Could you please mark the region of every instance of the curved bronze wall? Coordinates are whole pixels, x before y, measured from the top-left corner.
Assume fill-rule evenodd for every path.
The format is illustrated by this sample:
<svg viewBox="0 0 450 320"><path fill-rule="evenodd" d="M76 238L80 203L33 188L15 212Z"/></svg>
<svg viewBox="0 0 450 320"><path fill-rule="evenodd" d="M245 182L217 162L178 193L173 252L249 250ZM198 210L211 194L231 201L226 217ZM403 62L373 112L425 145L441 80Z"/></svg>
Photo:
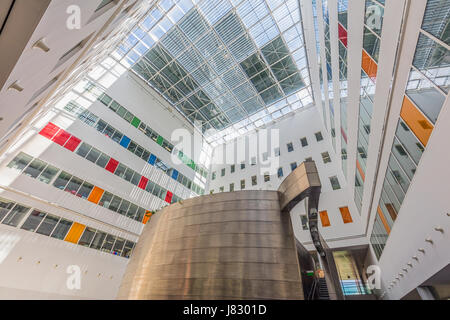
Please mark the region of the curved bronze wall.
<svg viewBox="0 0 450 320"><path fill-rule="evenodd" d="M118 295L118 299L304 299L294 235L289 214L281 214L279 194L277 191L253 191L249 190L208 195L190 199L166 207L153 216L145 227L128 266Z"/></svg>

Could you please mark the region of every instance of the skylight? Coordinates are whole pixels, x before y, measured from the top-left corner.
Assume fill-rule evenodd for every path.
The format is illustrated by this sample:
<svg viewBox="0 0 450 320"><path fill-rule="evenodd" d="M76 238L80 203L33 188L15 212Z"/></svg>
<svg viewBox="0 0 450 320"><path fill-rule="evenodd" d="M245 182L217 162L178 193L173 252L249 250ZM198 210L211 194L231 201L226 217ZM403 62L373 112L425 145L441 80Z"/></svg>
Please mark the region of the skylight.
<svg viewBox="0 0 450 320"><path fill-rule="evenodd" d="M158 91L191 122L198 120L203 122L202 130L207 141L216 145L268 123L284 115L308 105L313 102L303 36L298 0L217 0L163 0L158 2L131 32L124 43L119 46L112 56Z"/></svg>

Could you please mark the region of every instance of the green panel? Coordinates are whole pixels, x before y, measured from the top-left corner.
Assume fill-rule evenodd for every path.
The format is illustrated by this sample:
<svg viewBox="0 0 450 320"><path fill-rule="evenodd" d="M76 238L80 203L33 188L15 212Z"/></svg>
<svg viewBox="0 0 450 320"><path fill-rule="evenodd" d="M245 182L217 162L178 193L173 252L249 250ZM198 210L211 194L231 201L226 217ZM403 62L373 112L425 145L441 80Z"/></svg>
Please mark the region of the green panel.
<svg viewBox="0 0 450 320"><path fill-rule="evenodd" d="M158 136L157 141L156 142L160 145L162 145L164 138L162 136Z"/></svg>
<svg viewBox="0 0 450 320"><path fill-rule="evenodd" d="M138 127L141 122L141 120L136 117L134 117L131 123L134 127L138 128Z"/></svg>

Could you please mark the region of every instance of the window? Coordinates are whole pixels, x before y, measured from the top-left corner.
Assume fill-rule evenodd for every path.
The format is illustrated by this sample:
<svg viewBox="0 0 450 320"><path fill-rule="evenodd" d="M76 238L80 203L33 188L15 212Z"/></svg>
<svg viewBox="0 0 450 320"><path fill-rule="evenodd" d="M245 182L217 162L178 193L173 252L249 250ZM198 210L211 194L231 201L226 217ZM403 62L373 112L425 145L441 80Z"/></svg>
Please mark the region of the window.
<svg viewBox="0 0 450 320"><path fill-rule="evenodd" d="M244 179L240 181L241 189L241 190L245 189L245 179Z"/></svg>
<svg viewBox="0 0 450 320"><path fill-rule="evenodd" d="M102 168L105 168L106 164L109 162L110 158L110 157L103 153L101 153L101 154L98 159L97 158L96 164Z"/></svg>
<svg viewBox="0 0 450 320"><path fill-rule="evenodd" d="M252 186L253 186L257 185L257 176L256 175L251 177L252 182Z"/></svg>
<svg viewBox="0 0 450 320"><path fill-rule="evenodd" d="M42 222L39 227L36 231L36 233L43 235L49 236L52 232L57 224L60 218L49 214L48 213Z"/></svg>
<svg viewBox="0 0 450 320"><path fill-rule="evenodd" d="M274 149L274 153L276 157L280 156L280 148L278 147Z"/></svg>
<svg viewBox="0 0 450 320"><path fill-rule="evenodd" d="M293 171L297 168L297 164L298 163L294 162L290 164L291 170L292 171Z"/></svg>
<svg viewBox="0 0 450 320"><path fill-rule="evenodd" d="M233 173L235 172L235 165L234 164L232 165L231 166L230 170L232 174Z"/></svg>
<svg viewBox="0 0 450 320"><path fill-rule="evenodd" d="M62 171L60 174L54 182L53 185L57 188L63 190L65 189L65 187L68 183L72 176L66 172Z"/></svg>
<svg viewBox="0 0 450 320"><path fill-rule="evenodd" d="M264 182L266 182L270 181L270 176L268 172L267 172L265 173L264 174Z"/></svg>
<svg viewBox="0 0 450 320"><path fill-rule="evenodd" d="M74 176L72 176L72 177L64 190L74 195L77 195L77 193L83 182L82 180Z"/></svg>
<svg viewBox="0 0 450 320"><path fill-rule="evenodd" d="M91 146L83 142L76 152L79 155L84 158L86 157L86 156L89 152L91 148Z"/></svg>
<svg viewBox="0 0 450 320"><path fill-rule="evenodd" d="M8 200L2 199L0 199L0 221L2 220L14 205L15 203Z"/></svg>
<svg viewBox="0 0 450 320"><path fill-rule="evenodd" d="M302 147L304 147L308 146L307 138L305 137L301 138L300 140Z"/></svg>
<svg viewBox="0 0 450 320"><path fill-rule="evenodd" d="M323 140L323 137L321 132L320 131L315 133L316 141L319 142Z"/></svg>
<svg viewBox="0 0 450 320"><path fill-rule="evenodd" d="M86 227L78 243L78 244L82 246L89 247L95 235L96 231L95 229L88 227Z"/></svg>
<svg viewBox="0 0 450 320"><path fill-rule="evenodd" d="M321 152L322 159L324 164L331 162L331 159L328 152L323 152L322 154Z"/></svg>
<svg viewBox="0 0 450 320"><path fill-rule="evenodd" d="M243 163L245 162L241 163L240 168L241 166L241 170L245 169L245 163Z"/></svg>
<svg viewBox="0 0 450 320"><path fill-rule="evenodd" d="M219 192L224 192L224 188L222 185L219 189Z"/></svg>
<svg viewBox="0 0 450 320"><path fill-rule="evenodd" d="M63 239L64 239L69 230L72 225L72 221L71 221L61 218L61 219L59 222L51 235L51 237L62 240Z"/></svg>
<svg viewBox="0 0 450 320"><path fill-rule="evenodd" d="M7 167L16 169L21 171L31 162L32 158L32 157L21 152L7 165Z"/></svg>
<svg viewBox="0 0 450 320"><path fill-rule="evenodd" d="M257 165L256 164L256 157L252 157L251 160L251 166Z"/></svg>
<svg viewBox="0 0 450 320"><path fill-rule="evenodd" d="M60 170L50 165L48 165L43 171L38 178L38 180L47 184L51 183L50 182L58 172Z"/></svg>
<svg viewBox="0 0 450 320"><path fill-rule="evenodd" d="M283 168L281 167L279 167L277 172L278 178L284 177L283 176Z"/></svg>
<svg viewBox="0 0 450 320"><path fill-rule="evenodd" d="M302 225L302 229L304 230L308 230L309 229L308 226L308 219L306 215L300 215Z"/></svg>
<svg viewBox="0 0 450 320"><path fill-rule="evenodd" d="M268 152L264 152L262 155L262 157L263 161L267 161L268 159Z"/></svg>
<svg viewBox="0 0 450 320"><path fill-rule="evenodd" d="M287 146L287 148L288 152L292 152L294 150L293 145L292 143L288 143Z"/></svg>
<svg viewBox="0 0 450 320"><path fill-rule="evenodd" d="M109 252L111 251L115 241L116 237L112 235L108 234L107 234L101 249L101 251L105 252Z"/></svg>
<svg viewBox="0 0 450 320"><path fill-rule="evenodd" d="M31 208L16 204L6 217L4 219L2 223L8 225L12 226L17 227L24 217L29 210Z"/></svg>
<svg viewBox="0 0 450 320"><path fill-rule="evenodd" d="M309 162L313 161L312 157L307 157L306 159L305 157L305 162Z"/></svg>
<svg viewBox="0 0 450 320"><path fill-rule="evenodd" d="M38 159L34 159L28 166L23 173L33 178L35 178L40 175L44 168L46 167L47 163L44 162Z"/></svg>
<svg viewBox="0 0 450 320"><path fill-rule="evenodd" d="M212 180L215 180L216 178L216 172L213 172L212 175Z"/></svg>
<svg viewBox="0 0 450 320"><path fill-rule="evenodd" d="M221 171L221 175L222 177L225 176L225 168L222 168Z"/></svg>
<svg viewBox="0 0 450 320"><path fill-rule="evenodd" d="M106 233L98 231L97 231L90 245L90 248L96 249L100 249L103 243L106 236Z"/></svg>
<svg viewBox="0 0 450 320"><path fill-rule="evenodd" d="M36 210L32 210L34 211L29 215L27 219L24 223L21 228L22 229L29 231L34 232L42 221L46 214L42 212Z"/></svg>
<svg viewBox="0 0 450 320"><path fill-rule="evenodd" d="M94 148L92 148L86 157L86 159L94 163L96 162L99 157L101 153L100 151Z"/></svg>
<svg viewBox="0 0 450 320"><path fill-rule="evenodd" d="M337 176L331 176L333 177L329 177L330 182L333 190L339 190L341 188L338 180Z"/></svg>
<svg viewBox="0 0 450 320"><path fill-rule="evenodd" d="M344 224L348 223L352 223L353 221L349 211L348 207L341 207L339 208Z"/></svg>
<svg viewBox="0 0 450 320"><path fill-rule="evenodd" d="M230 186L230 192L233 192L234 190L234 183L231 183Z"/></svg>

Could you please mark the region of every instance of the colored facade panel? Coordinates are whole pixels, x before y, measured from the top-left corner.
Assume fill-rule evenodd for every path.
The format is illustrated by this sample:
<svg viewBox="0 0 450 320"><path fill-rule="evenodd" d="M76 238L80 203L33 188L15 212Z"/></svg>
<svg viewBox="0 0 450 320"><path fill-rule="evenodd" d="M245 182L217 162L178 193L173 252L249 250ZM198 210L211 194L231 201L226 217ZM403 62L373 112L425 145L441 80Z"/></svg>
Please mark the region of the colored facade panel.
<svg viewBox="0 0 450 320"><path fill-rule="evenodd" d="M155 165L156 160L156 156L152 154L149 159L148 162L149 164L154 165Z"/></svg>
<svg viewBox="0 0 450 320"><path fill-rule="evenodd" d="M339 40L343 43L346 48L347 46L347 31L342 25L338 23L338 28Z"/></svg>
<svg viewBox="0 0 450 320"><path fill-rule="evenodd" d="M147 210L144 216L142 223L145 224L149 221L152 215L152 212Z"/></svg>
<svg viewBox="0 0 450 320"><path fill-rule="evenodd" d="M107 170L112 173L114 173L119 163L118 161L112 158L111 157L108 163L105 168Z"/></svg>
<svg viewBox="0 0 450 320"><path fill-rule="evenodd" d="M51 138L57 133L60 128L57 126L50 122L39 132L39 134L49 139L53 139Z"/></svg>
<svg viewBox="0 0 450 320"><path fill-rule="evenodd" d="M138 185L138 187L145 190L146 187L149 180L146 177L142 176Z"/></svg>
<svg viewBox="0 0 450 320"><path fill-rule="evenodd" d="M327 211L321 211L320 213L319 211L320 218L322 225L322 227L327 227L331 225L330 222Z"/></svg>
<svg viewBox="0 0 450 320"><path fill-rule="evenodd" d="M350 213L348 207L341 207L339 208L344 224L348 223L352 223L353 221Z"/></svg>
<svg viewBox="0 0 450 320"><path fill-rule="evenodd" d="M137 128L141 122L141 120L136 117L134 117L131 123L131 125L132 125Z"/></svg>
<svg viewBox="0 0 450 320"><path fill-rule="evenodd" d="M120 143L120 145L124 147L125 148L127 148L130 143L131 139L124 135L121 140Z"/></svg>
<svg viewBox="0 0 450 320"><path fill-rule="evenodd" d="M410 100L410 99L405 96L404 98L402 107L400 115L401 117L424 146L426 146L430 136L433 129L433 125L431 123L414 105Z"/></svg>
<svg viewBox="0 0 450 320"><path fill-rule="evenodd" d="M381 220L383 225L386 230L387 234L391 233L390 232L390 228L388 223L380 207L378 206L377 208L377 212Z"/></svg>
<svg viewBox="0 0 450 320"><path fill-rule="evenodd" d="M369 56L365 50L363 50L362 53L362 69L365 71L369 78L370 78L374 81L376 80L377 72L377 65L375 61Z"/></svg>
<svg viewBox="0 0 450 320"><path fill-rule="evenodd" d="M163 144L163 140L164 140L162 136L158 136L157 141L156 140L157 144L162 145Z"/></svg>
<svg viewBox="0 0 450 320"><path fill-rule="evenodd" d="M99 202L104 192L104 190L98 187L94 186L94 187L87 200L96 204Z"/></svg>
<svg viewBox="0 0 450 320"><path fill-rule="evenodd" d="M172 178L175 180L177 180L178 176L178 171L174 169L172 173Z"/></svg>
<svg viewBox="0 0 450 320"><path fill-rule="evenodd" d="M347 136L343 128L341 126L341 133L343 138L346 143L348 143L347 138Z"/></svg>
<svg viewBox="0 0 450 320"><path fill-rule="evenodd" d="M360 174L363 181L365 180L365 176L364 171L363 171L361 166L358 160L356 160L356 166Z"/></svg>
<svg viewBox="0 0 450 320"><path fill-rule="evenodd" d="M68 141L71 135L71 134L62 129L61 128L51 140L58 144L62 146Z"/></svg>
<svg viewBox="0 0 450 320"><path fill-rule="evenodd" d="M74 136L71 136L70 138L64 146L67 149L73 152L78 146L81 142L82 141L78 138Z"/></svg>
<svg viewBox="0 0 450 320"><path fill-rule="evenodd" d="M77 244L86 226L82 224L74 222L71 228L66 236L64 240L72 243Z"/></svg>
<svg viewBox="0 0 450 320"><path fill-rule="evenodd" d="M171 203L173 195L173 193L169 191L168 190L165 198L165 200L167 203Z"/></svg>

